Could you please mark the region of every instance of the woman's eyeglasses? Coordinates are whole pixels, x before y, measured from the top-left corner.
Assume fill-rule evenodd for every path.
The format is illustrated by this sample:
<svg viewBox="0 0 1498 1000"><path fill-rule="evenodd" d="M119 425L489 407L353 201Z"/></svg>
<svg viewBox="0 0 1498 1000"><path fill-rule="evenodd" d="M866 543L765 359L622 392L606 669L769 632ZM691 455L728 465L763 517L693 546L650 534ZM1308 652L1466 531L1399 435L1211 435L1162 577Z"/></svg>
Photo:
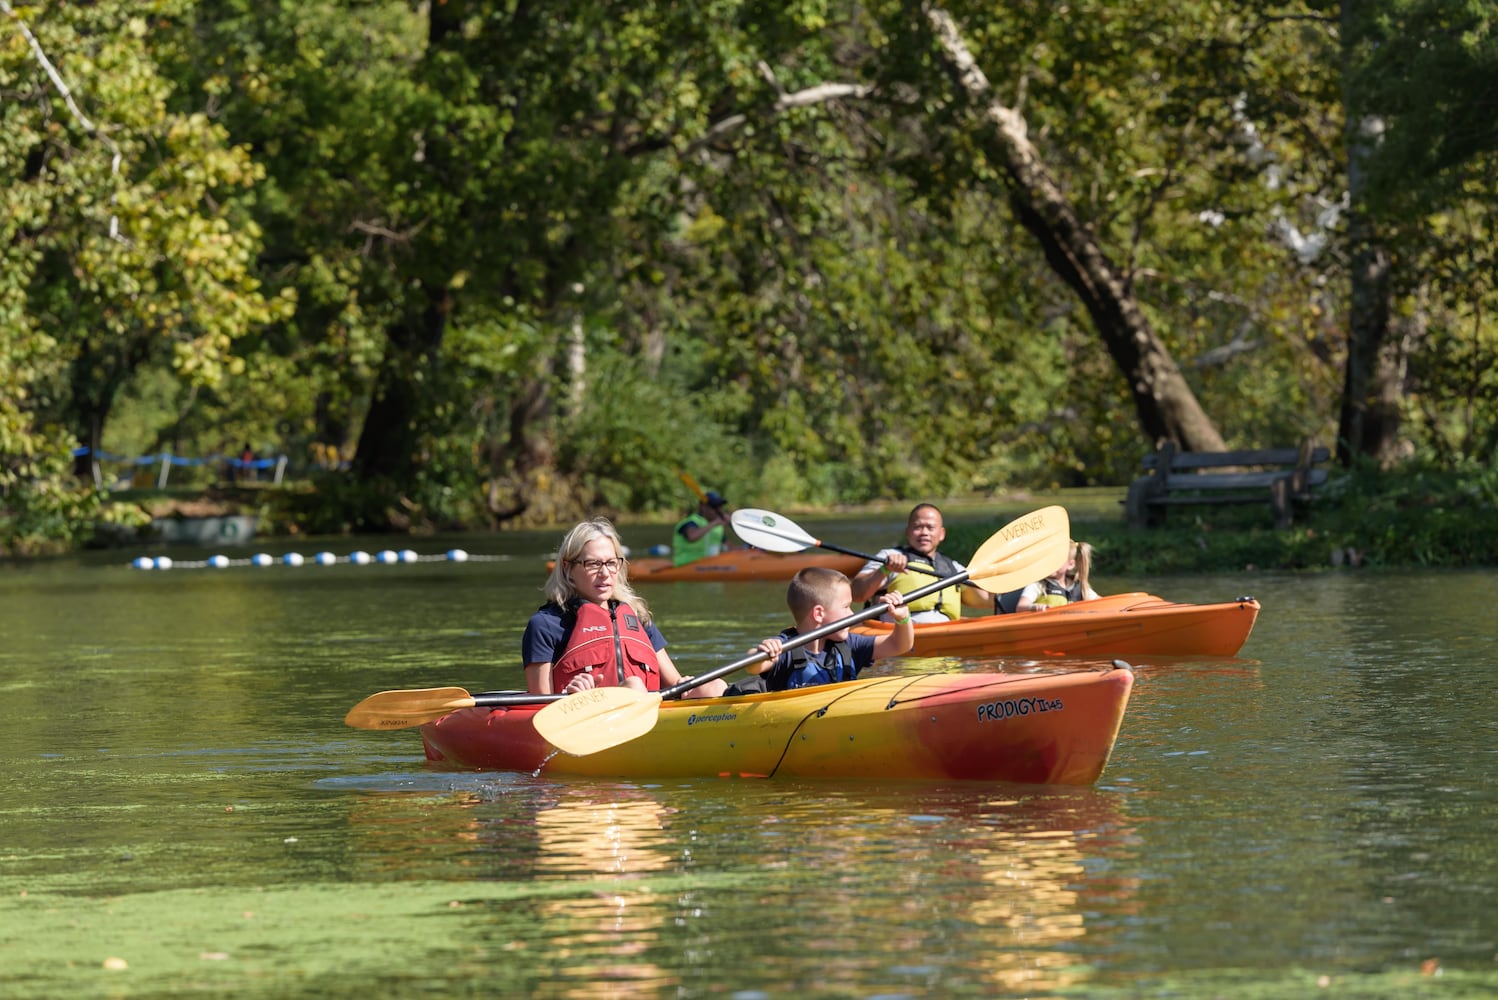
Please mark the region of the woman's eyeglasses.
<svg viewBox="0 0 1498 1000"><path fill-rule="evenodd" d="M612 574L618 573L622 565L622 559L615 558L606 560L591 559L581 560L573 560L572 565L581 567L588 573L594 575L602 571Z"/></svg>

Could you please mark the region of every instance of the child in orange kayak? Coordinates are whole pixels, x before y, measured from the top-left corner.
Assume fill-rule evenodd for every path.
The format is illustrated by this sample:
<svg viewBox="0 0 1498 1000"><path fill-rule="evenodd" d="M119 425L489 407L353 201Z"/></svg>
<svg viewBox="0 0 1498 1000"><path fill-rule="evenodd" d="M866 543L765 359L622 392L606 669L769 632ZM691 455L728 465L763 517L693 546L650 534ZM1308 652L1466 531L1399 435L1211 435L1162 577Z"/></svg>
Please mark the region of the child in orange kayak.
<svg viewBox="0 0 1498 1000"><path fill-rule="evenodd" d="M1091 544L1072 541L1069 545L1067 562L1047 579L1028 585L1021 592L1015 610L1019 611L1042 610L1049 606L1062 605L1078 601L1095 599L1099 596L1090 586L1088 581L1092 552Z"/></svg>
<svg viewBox="0 0 1498 1000"><path fill-rule="evenodd" d="M783 650L784 641L804 632L808 632L853 615L851 584L844 574L821 566L799 570L787 588L787 604L797 624L776 637L765 639L754 648L772 658L747 668L748 672L763 675L764 690L779 691L854 679L875 660L902 654L913 646L914 632L910 612L903 607L903 596L893 590L879 597L896 626L892 631L877 638L851 633L845 628L790 650ZM729 693L744 693L761 688L753 681L734 686Z"/></svg>

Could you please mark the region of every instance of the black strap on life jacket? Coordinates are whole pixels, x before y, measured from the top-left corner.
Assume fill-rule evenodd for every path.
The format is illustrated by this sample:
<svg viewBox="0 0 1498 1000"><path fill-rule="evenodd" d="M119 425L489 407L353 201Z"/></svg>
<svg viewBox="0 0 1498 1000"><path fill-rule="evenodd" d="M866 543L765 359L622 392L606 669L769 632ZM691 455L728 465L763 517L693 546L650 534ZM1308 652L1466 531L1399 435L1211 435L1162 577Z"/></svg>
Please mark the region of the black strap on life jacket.
<svg viewBox="0 0 1498 1000"><path fill-rule="evenodd" d="M850 646L848 639L824 644L820 666L830 674L832 683L855 679L856 673ZM787 652L789 673L793 674L809 665L812 661L809 652L805 646L800 646ZM791 638L798 634L794 629L781 633L782 640ZM837 659L834 663L828 653L834 654Z"/></svg>

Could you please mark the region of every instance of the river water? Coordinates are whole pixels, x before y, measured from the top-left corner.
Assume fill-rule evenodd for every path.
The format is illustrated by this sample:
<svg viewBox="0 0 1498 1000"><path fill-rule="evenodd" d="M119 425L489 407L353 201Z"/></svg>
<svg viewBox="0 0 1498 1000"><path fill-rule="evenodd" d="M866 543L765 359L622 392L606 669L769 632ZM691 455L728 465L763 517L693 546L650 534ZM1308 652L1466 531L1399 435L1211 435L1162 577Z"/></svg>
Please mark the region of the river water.
<svg viewBox="0 0 1498 1000"><path fill-rule="evenodd" d="M632 782L429 771L416 732L363 732L341 724L352 704L376 690L454 685L477 691L523 686L517 654L525 616L541 602L542 560L560 531L404 543L430 560L390 565L180 567L208 553L176 552L177 569L138 571L126 551L0 568L0 743L9 768L0 805L0 997L532 995L566 997L1036 997L1486 996L1498 993L1498 624L1498 575L1489 572L1256 574L1179 578L1093 577L1100 592L1146 591L1184 602L1258 596L1264 612L1238 659L1135 661L1138 681L1113 759L1095 788L732 780ZM644 589L686 673L727 663L788 622L781 584L658 584ZM870 550L898 533L898 523L825 524L818 534ZM356 549L347 539L263 547L270 554ZM1022 668L1011 661L944 660L951 670ZM485 558L456 563L440 556L455 545ZM653 527L625 540L647 546L666 530Z"/></svg>

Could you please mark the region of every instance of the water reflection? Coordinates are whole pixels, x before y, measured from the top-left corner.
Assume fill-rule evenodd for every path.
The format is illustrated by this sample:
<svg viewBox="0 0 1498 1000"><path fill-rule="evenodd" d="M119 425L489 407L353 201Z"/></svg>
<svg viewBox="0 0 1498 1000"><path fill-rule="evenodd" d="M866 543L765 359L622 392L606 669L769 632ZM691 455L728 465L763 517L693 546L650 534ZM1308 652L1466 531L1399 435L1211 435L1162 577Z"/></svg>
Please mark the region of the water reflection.
<svg viewBox="0 0 1498 1000"><path fill-rule="evenodd" d="M535 819L538 846L535 867L538 878L583 879L609 884L591 895L541 902L536 911L556 943L551 957L567 970L567 997L657 996L677 983L676 977L648 958L661 945L671 906L661 893L619 882L673 869L676 862L665 822L666 810L656 798L638 789L616 789L608 798L569 797L537 812Z"/></svg>
<svg viewBox="0 0 1498 1000"><path fill-rule="evenodd" d="M557 785L509 775L435 797L428 791L368 795L359 799L350 821L365 834L362 869L366 876L383 877L398 872L409 878L463 878L516 883L519 897L514 903L530 912L526 920L543 943L550 995L578 998L656 996L676 986L679 977L653 960L654 954L668 947L665 937L677 907L676 896L653 887L647 876L677 873L682 864L668 822L670 810L650 791L623 785ZM531 949L535 943L514 939L500 944L501 949ZM534 887L550 881L568 888L560 892L537 891Z"/></svg>

